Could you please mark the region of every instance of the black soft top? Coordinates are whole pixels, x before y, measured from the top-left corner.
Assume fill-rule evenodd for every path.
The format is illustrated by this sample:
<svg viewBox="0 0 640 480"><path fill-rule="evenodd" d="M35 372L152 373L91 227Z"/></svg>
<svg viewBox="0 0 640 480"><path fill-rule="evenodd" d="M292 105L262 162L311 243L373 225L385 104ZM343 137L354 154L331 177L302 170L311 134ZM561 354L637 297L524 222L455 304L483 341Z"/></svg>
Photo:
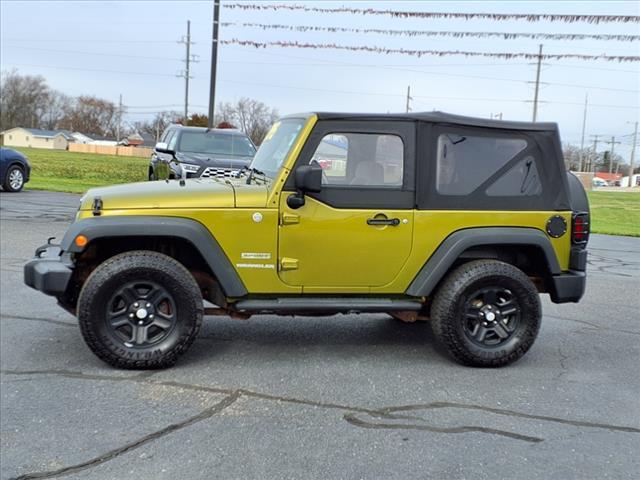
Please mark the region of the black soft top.
<svg viewBox="0 0 640 480"><path fill-rule="evenodd" d="M452 114L444 112L435 111L429 112L391 113L387 114L367 113L315 112L319 120L388 121L398 120L411 121L417 121L433 123L442 123L469 126L513 130L540 131L557 131L558 127L556 123L548 122L526 122L508 121L471 117Z"/></svg>

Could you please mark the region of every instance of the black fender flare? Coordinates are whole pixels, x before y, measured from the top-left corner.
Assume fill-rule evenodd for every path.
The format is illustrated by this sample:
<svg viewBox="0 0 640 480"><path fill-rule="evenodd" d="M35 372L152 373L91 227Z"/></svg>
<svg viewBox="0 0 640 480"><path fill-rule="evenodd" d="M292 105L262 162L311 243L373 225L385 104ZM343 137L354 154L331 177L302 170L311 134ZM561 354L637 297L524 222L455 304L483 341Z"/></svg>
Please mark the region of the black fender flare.
<svg viewBox="0 0 640 480"><path fill-rule="evenodd" d="M448 236L439 246L420 270L406 291L409 296L428 296L463 252L472 247L487 245L525 245L538 247L543 253L546 259L549 270L552 275L557 275L561 273L557 257L549 239L545 233L535 228L521 227L488 227L484 228L471 228L459 230Z"/></svg>
<svg viewBox="0 0 640 480"><path fill-rule="evenodd" d="M229 297L242 297L248 293L243 283L226 254L214 237L206 227L197 221L185 218L162 216L103 216L80 220L72 224L66 232L60 246L64 252L79 253L85 250L75 244L74 239L80 234L84 235L91 241L102 238L156 236L181 238L189 242L201 255L216 277L225 293Z"/></svg>

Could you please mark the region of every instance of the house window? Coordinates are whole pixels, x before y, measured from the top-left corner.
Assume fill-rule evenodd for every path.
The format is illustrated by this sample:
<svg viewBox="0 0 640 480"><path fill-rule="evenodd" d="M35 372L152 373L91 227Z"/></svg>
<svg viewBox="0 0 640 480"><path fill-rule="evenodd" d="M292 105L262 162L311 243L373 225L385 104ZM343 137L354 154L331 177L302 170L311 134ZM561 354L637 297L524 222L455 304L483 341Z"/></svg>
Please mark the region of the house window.
<svg viewBox="0 0 640 480"><path fill-rule="evenodd" d="M45 141L48 142L49 142L49 138L46 138Z"/></svg>
<svg viewBox="0 0 640 480"><path fill-rule="evenodd" d="M29 136L26 136L26 141L30 140L29 139Z"/></svg>
<svg viewBox="0 0 640 480"><path fill-rule="evenodd" d="M9 135L9 139L11 140L12 139L12 135Z"/></svg>

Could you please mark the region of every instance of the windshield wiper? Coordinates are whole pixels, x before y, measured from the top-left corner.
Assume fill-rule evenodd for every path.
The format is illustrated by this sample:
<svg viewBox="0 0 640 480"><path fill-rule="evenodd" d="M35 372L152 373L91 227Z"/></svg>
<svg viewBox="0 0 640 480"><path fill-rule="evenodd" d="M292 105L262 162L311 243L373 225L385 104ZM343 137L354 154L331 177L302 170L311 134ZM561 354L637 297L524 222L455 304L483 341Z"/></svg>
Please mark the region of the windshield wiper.
<svg viewBox="0 0 640 480"><path fill-rule="evenodd" d="M263 176L266 181L266 177L267 178L265 173L253 167L249 167L245 166L241 171L249 171L249 174L247 178L246 183L247 185L251 184L251 180L252 181L255 174Z"/></svg>

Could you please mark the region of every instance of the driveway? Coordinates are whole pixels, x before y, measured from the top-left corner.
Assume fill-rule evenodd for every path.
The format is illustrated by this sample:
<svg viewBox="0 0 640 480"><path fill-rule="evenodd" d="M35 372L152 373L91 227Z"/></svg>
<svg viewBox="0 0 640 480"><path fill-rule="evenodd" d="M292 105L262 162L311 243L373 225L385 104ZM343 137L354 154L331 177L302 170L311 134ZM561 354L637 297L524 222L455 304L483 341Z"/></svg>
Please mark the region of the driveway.
<svg viewBox="0 0 640 480"><path fill-rule="evenodd" d="M49 236L61 237L78 207L78 195L26 191L16 194L0 194L1 277L0 334L1 393L0 474L2 478L144 479L257 478L388 479L441 478L568 479L637 478L640 466L640 239L592 235L587 293L581 304L554 305L545 297L541 334L531 351L516 364L499 370L466 368L453 363L436 346L428 324L403 324L383 315L347 315L324 318L260 316L244 321L207 316L198 341L173 369L154 372L121 371L110 368L94 357L83 343L75 319L57 306L54 300L22 285L22 265Z"/></svg>

